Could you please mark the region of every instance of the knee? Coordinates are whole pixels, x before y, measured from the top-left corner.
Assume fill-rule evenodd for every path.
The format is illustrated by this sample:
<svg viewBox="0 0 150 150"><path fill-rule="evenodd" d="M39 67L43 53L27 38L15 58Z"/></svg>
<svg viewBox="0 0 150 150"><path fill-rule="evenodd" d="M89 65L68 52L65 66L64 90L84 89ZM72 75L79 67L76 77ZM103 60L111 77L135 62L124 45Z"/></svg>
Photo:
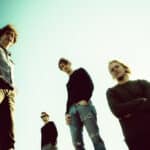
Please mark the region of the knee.
<svg viewBox="0 0 150 150"><path fill-rule="evenodd" d="M83 150L83 143L79 142L76 142L75 144L74 142L74 146L76 150Z"/></svg>
<svg viewBox="0 0 150 150"><path fill-rule="evenodd" d="M93 143L98 144L99 143L103 143L103 141L99 135L98 133L96 134L91 135L91 140L92 138Z"/></svg>

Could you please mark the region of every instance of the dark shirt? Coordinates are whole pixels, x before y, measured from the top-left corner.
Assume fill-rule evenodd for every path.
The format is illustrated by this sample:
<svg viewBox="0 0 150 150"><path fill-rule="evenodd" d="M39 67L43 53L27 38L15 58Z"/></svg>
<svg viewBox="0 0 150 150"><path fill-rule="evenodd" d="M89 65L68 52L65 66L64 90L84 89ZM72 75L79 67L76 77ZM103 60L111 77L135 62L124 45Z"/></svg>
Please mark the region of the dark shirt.
<svg viewBox="0 0 150 150"><path fill-rule="evenodd" d="M93 89L94 88L93 85L92 81L89 75L83 68L78 68L80 69L75 70L71 75L67 84L67 88L68 96L66 112L67 114L69 111L70 106L84 99L84 100L89 101L92 95Z"/></svg>
<svg viewBox="0 0 150 150"><path fill-rule="evenodd" d="M136 80L134 81L129 81L124 84L114 86L114 87L108 89L107 91L107 95L108 103L113 114L117 117L118 117L123 130L124 136L129 139L138 138L141 136L143 138L147 136L150 138L150 84L148 81L142 80ZM148 100L144 101L144 99L145 98ZM128 118L127 115L130 115Z"/></svg>
<svg viewBox="0 0 150 150"><path fill-rule="evenodd" d="M41 130L41 147L42 147L50 143L50 144L55 145L56 143L58 134L57 129L54 123L54 122L51 121L49 122L42 127Z"/></svg>

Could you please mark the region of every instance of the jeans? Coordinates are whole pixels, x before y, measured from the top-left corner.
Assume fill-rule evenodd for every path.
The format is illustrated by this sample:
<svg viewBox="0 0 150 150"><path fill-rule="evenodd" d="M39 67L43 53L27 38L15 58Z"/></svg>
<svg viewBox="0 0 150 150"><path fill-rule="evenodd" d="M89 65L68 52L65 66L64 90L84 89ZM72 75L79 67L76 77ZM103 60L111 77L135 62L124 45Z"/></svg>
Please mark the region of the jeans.
<svg viewBox="0 0 150 150"><path fill-rule="evenodd" d="M0 150L8 150L10 148L14 148L14 142L15 144L14 135L14 100L15 92L11 90L5 89L0 89Z"/></svg>
<svg viewBox="0 0 150 150"><path fill-rule="evenodd" d="M56 146L49 143L49 144L46 145L42 147L42 150L57 150L57 147Z"/></svg>
<svg viewBox="0 0 150 150"><path fill-rule="evenodd" d="M96 112L95 108L90 101L89 104L85 106L77 104L72 105L70 109L69 108L69 113L71 116L71 121L70 128L73 144L75 148L75 150L85 150L84 145L82 133L83 129L83 125L84 125L88 133L90 138L91 138L95 150L105 150L104 142L103 141L99 134L99 129L97 123Z"/></svg>

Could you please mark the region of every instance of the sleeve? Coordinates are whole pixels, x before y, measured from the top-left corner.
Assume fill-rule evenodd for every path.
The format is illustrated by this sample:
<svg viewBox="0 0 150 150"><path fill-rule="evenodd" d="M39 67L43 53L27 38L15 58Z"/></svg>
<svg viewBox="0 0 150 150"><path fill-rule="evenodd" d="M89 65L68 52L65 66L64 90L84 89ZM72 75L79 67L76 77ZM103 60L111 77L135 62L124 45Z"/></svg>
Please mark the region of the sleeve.
<svg viewBox="0 0 150 150"><path fill-rule="evenodd" d="M80 96L81 94L82 96L82 97L88 101L92 95L92 94L94 87L92 80L90 76L85 69L81 68L79 70L78 78L80 82L80 85L78 91Z"/></svg>
<svg viewBox="0 0 150 150"><path fill-rule="evenodd" d="M128 114L131 114L137 111L138 108L139 110L140 105L144 103L144 102L142 98L138 98L131 101L125 102L120 102L118 97L117 96L114 91L111 90L113 89L108 89L106 94L109 106L112 112L115 116L119 118L123 117Z"/></svg>
<svg viewBox="0 0 150 150"><path fill-rule="evenodd" d="M71 106L69 99L69 92L67 87L67 99L66 106L66 110L65 114L68 114L69 112L70 104Z"/></svg>
<svg viewBox="0 0 150 150"><path fill-rule="evenodd" d="M140 110L145 111L150 111L150 82L149 82L145 80L139 80L139 84L141 85L141 88L143 92L143 97L142 97L144 100L145 98L144 103L142 103L141 107L140 105Z"/></svg>
<svg viewBox="0 0 150 150"><path fill-rule="evenodd" d="M0 78L3 78L2 72L6 71L5 70L4 66L6 66L6 63L3 62L5 62L3 57L3 53L1 49L0 50Z"/></svg>
<svg viewBox="0 0 150 150"><path fill-rule="evenodd" d="M0 84L1 88L2 88L6 89L4 88L8 89L6 88L14 90L12 89L14 89L12 85L7 81L5 80L4 76L7 76L8 72L7 70L8 66L8 64L4 58L3 53L1 48L0 51Z"/></svg>
<svg viewBox="0 0 150 150"><path fill-rule="evenodd" d="M69 106L70 108L69 100L67 100L66 109L65 115L66 114L70 113L69 112Z"/></svg>
<svg viewBox="0 0 150 150"><path fill-rule="evenodd" d="M51 136L51 141L52 145L55 145L57 141L58 132L56 126L54 122L52 122L51 125L52 129Z"/></svg>
<svg viewBox="0 0 150 150"><path fill-rule="evenodd" d="M41 150L42 150L43 143L42 134L42 127L41 129Z"/></svg>

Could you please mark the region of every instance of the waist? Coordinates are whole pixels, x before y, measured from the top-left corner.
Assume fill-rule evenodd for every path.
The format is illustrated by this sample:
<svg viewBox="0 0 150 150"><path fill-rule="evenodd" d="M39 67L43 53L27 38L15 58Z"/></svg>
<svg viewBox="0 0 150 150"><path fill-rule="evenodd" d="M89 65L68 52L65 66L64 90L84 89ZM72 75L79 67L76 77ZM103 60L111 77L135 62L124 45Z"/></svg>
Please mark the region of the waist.
<svg viewBox="0 0 150 150"><path fill-rule="evenodd" d="M81 100L76 103L74 104L77 105L83 105L84 106L89 104L90 102L91 101Z"/></svg>

